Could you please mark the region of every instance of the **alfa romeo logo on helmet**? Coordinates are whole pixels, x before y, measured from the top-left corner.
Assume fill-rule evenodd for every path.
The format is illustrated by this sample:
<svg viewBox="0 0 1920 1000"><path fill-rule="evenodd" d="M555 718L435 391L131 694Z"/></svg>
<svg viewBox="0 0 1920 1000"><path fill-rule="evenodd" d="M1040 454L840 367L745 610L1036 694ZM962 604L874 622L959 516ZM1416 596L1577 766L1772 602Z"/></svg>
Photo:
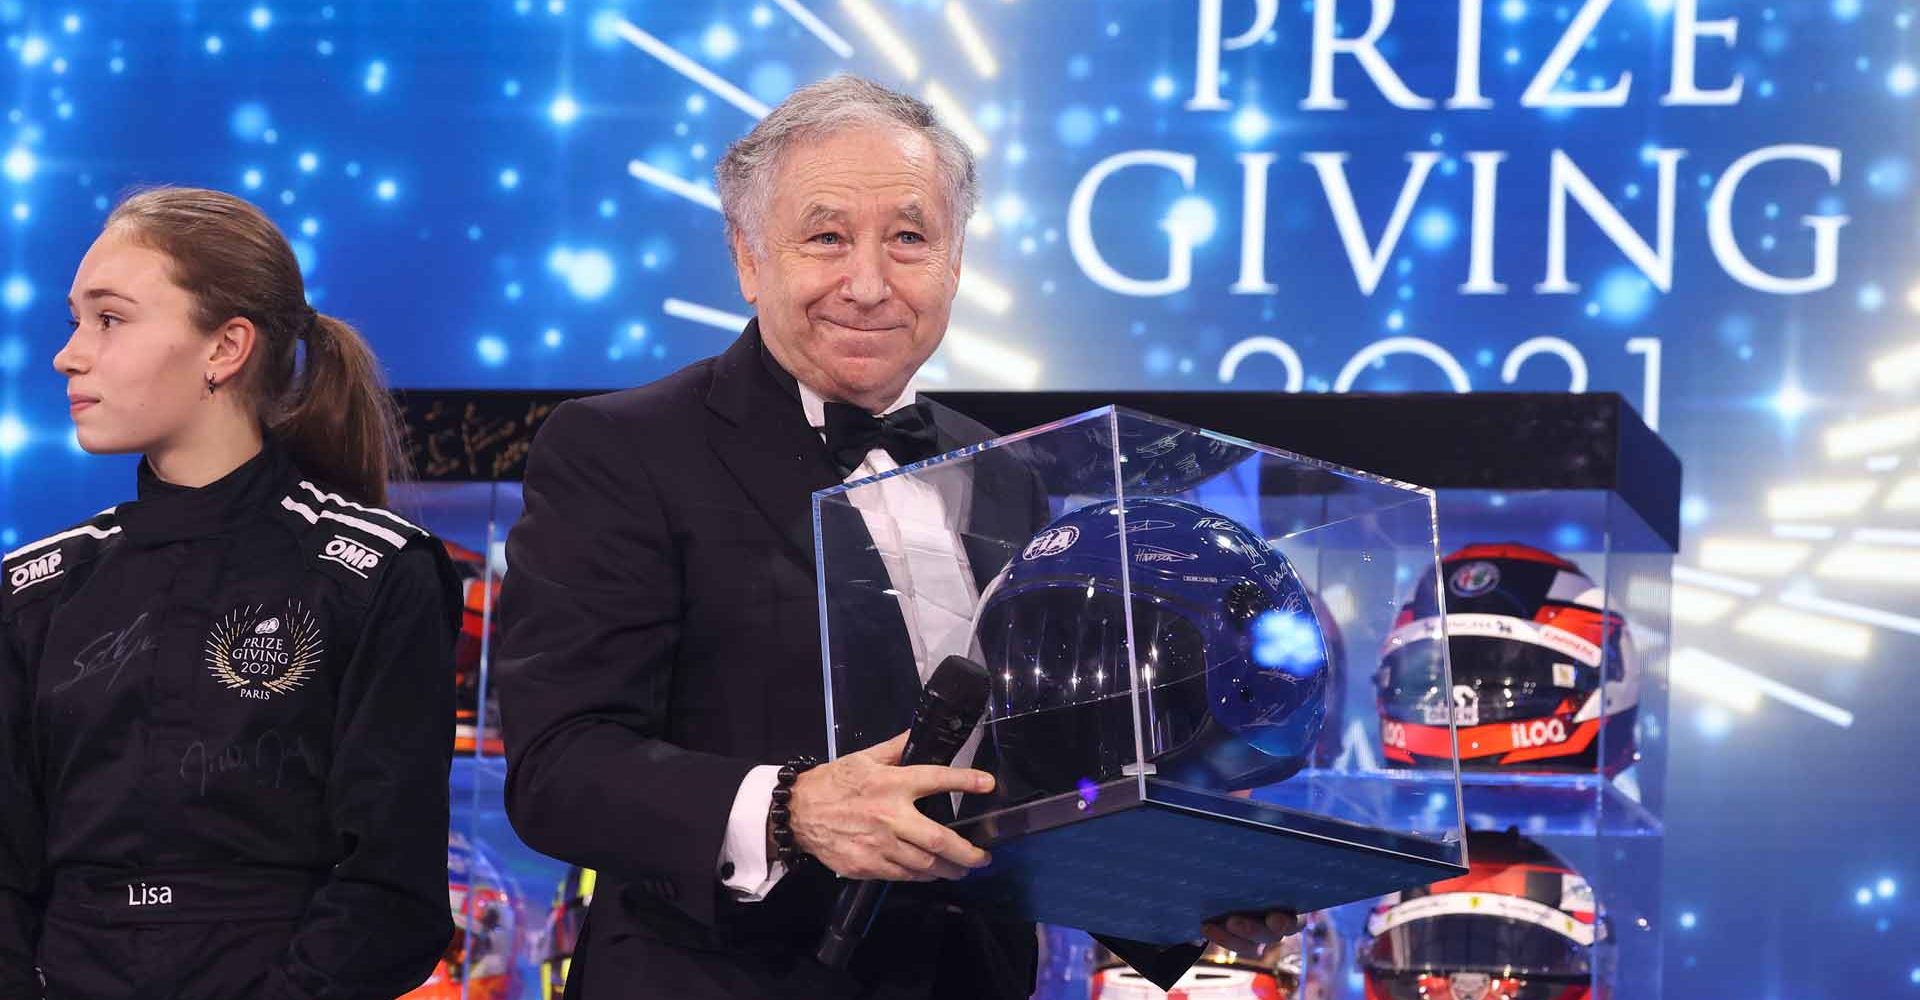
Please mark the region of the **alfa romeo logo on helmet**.
<svg viewBox="0 0 1920 1000"><path fill-rule="evenodd" d="M1451 1000L1486 1000L1492 992L1492 977L1484 973L1472 973L1458 972L1450 975L1448 983Z"/></svg>
<svg viewBox="0 0 1920 1000"><path fill-rule="evenodd" d="M1494 563L1483 561L1475 561L1463 565L1456 569L1450 578L1450 589L1457 597L1475 597L1492 590L1500 582L1500 571Z"/></svg>

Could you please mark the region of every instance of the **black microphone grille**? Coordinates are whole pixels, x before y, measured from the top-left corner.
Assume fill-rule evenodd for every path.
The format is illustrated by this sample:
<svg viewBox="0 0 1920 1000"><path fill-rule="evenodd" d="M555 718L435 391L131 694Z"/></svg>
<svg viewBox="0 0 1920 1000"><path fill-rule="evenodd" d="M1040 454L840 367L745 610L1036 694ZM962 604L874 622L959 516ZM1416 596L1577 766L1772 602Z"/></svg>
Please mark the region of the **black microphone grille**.
<svg viewBox="0 0 1920 1000"><path fill-rule="evenodd" d="M989 672L984 666L961 655L950 655L944 659L927 682L925 695L962 709L969 719L977 719L984 711L990 694L991 684Z"/></svg>

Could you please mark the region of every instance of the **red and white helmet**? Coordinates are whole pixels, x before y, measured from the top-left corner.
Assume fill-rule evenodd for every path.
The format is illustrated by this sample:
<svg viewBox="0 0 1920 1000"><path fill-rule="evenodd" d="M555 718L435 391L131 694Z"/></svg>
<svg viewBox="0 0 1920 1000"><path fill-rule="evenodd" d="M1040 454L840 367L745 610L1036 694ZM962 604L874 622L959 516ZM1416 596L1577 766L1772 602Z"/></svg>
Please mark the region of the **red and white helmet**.
<svg viewBox="0 0 1920 1000"><path fill-rule="evenodd" d="M456 831L448 835L449 903L456 930L446 952L427 980L401 1000L506 1000L513 995L517 908L512 884L502 877L487 852L472 845L465 836Z"/></svg>
<svg viewBox="0 0 1920 1000"><path fill-rule="evenodd" d="M1450 757L1449 714L1457 727L1460 763L1465 768L1619 773L1635 760L1634 734L1642 673L1624 618L1605 608L1603 591L1572 562L1534 547L1511 543L1469 545L1442 560L1445 618L1431 580L1424 581L1404 607L1385 645L1377 683L1383 752L1387 759L1411 766ZM1451 687L1444 684L1440 640L1443 622L1451 661Z"/></svg>
<svg viewBox="0 0 1920 1000"><path fill-rule="evenodd" d="M1469 873L1462 877L1387 896L1374 907L1359 954L1367 1000L1593 1000L1597 949L1608 946L1606 924L1598 916L1590 883L1553 852L1512 830L1508 833L1468 833Z"/></svg>
<svg viewBox="0 0 1920 1000"><path fill-rule="evenodd" d="M1329 1000L1342 959L1341 941L1331 922L1321 914L1308 915L1300 931L1255 956L1244 956L1212 944L1169 991L1164 991L1103 948L1096 948L1091 1000Z"/></svg>
<svg viewBox="0 0 1920 1000"><path fill-rule="evenodd" d="M462 754L477 752L489 755L503 755L505 751L501 735L497 691L487 690L484 711L480 705L482 654L491 641L497 640L498 624L489 614L488 603L497 603L501 585L499 574L489 572L486 558L482 554L449 541L442 541L461 584L463 608L461 628L454 640L456 710L455 751Z"/></svg>

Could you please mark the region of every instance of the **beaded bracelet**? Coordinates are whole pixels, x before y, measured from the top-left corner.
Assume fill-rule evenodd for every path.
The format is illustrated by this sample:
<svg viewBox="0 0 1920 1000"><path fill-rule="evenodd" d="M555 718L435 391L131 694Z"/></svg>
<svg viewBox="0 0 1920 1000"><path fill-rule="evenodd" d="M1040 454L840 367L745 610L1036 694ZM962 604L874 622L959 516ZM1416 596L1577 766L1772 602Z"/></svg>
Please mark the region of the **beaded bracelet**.
<svg viewBox="0 0 1920 1000"><path fill-rule="evenodd" d="M790 805L794 783L800 774L819 765L820 761L809 756L798 756L787 762L777 771L776 784L771 794L772 802L769 812L769 828L777 853L777 858L781 863L791 866L813 859L811 855L800 849L796 842L791 825Z"/></svg>

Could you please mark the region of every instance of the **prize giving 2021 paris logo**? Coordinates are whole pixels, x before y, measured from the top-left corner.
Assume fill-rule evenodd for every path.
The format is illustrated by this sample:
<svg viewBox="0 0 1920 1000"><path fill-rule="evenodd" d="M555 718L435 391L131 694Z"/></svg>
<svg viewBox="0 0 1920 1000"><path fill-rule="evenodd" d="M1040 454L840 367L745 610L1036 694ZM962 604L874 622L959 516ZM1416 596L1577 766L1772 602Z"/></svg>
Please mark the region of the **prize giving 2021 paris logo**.
<svg viewBox="0 0 1920 1000"><path fill-rule="evenodd" d="M297 601L291 599L278 608L264 604L244 605L229 612L210 631L205 648L210 672L223 687L236 691L241 698L268 700L277 695L291 694L305 683L325 653L319 628L311 613Z"/></svg>

